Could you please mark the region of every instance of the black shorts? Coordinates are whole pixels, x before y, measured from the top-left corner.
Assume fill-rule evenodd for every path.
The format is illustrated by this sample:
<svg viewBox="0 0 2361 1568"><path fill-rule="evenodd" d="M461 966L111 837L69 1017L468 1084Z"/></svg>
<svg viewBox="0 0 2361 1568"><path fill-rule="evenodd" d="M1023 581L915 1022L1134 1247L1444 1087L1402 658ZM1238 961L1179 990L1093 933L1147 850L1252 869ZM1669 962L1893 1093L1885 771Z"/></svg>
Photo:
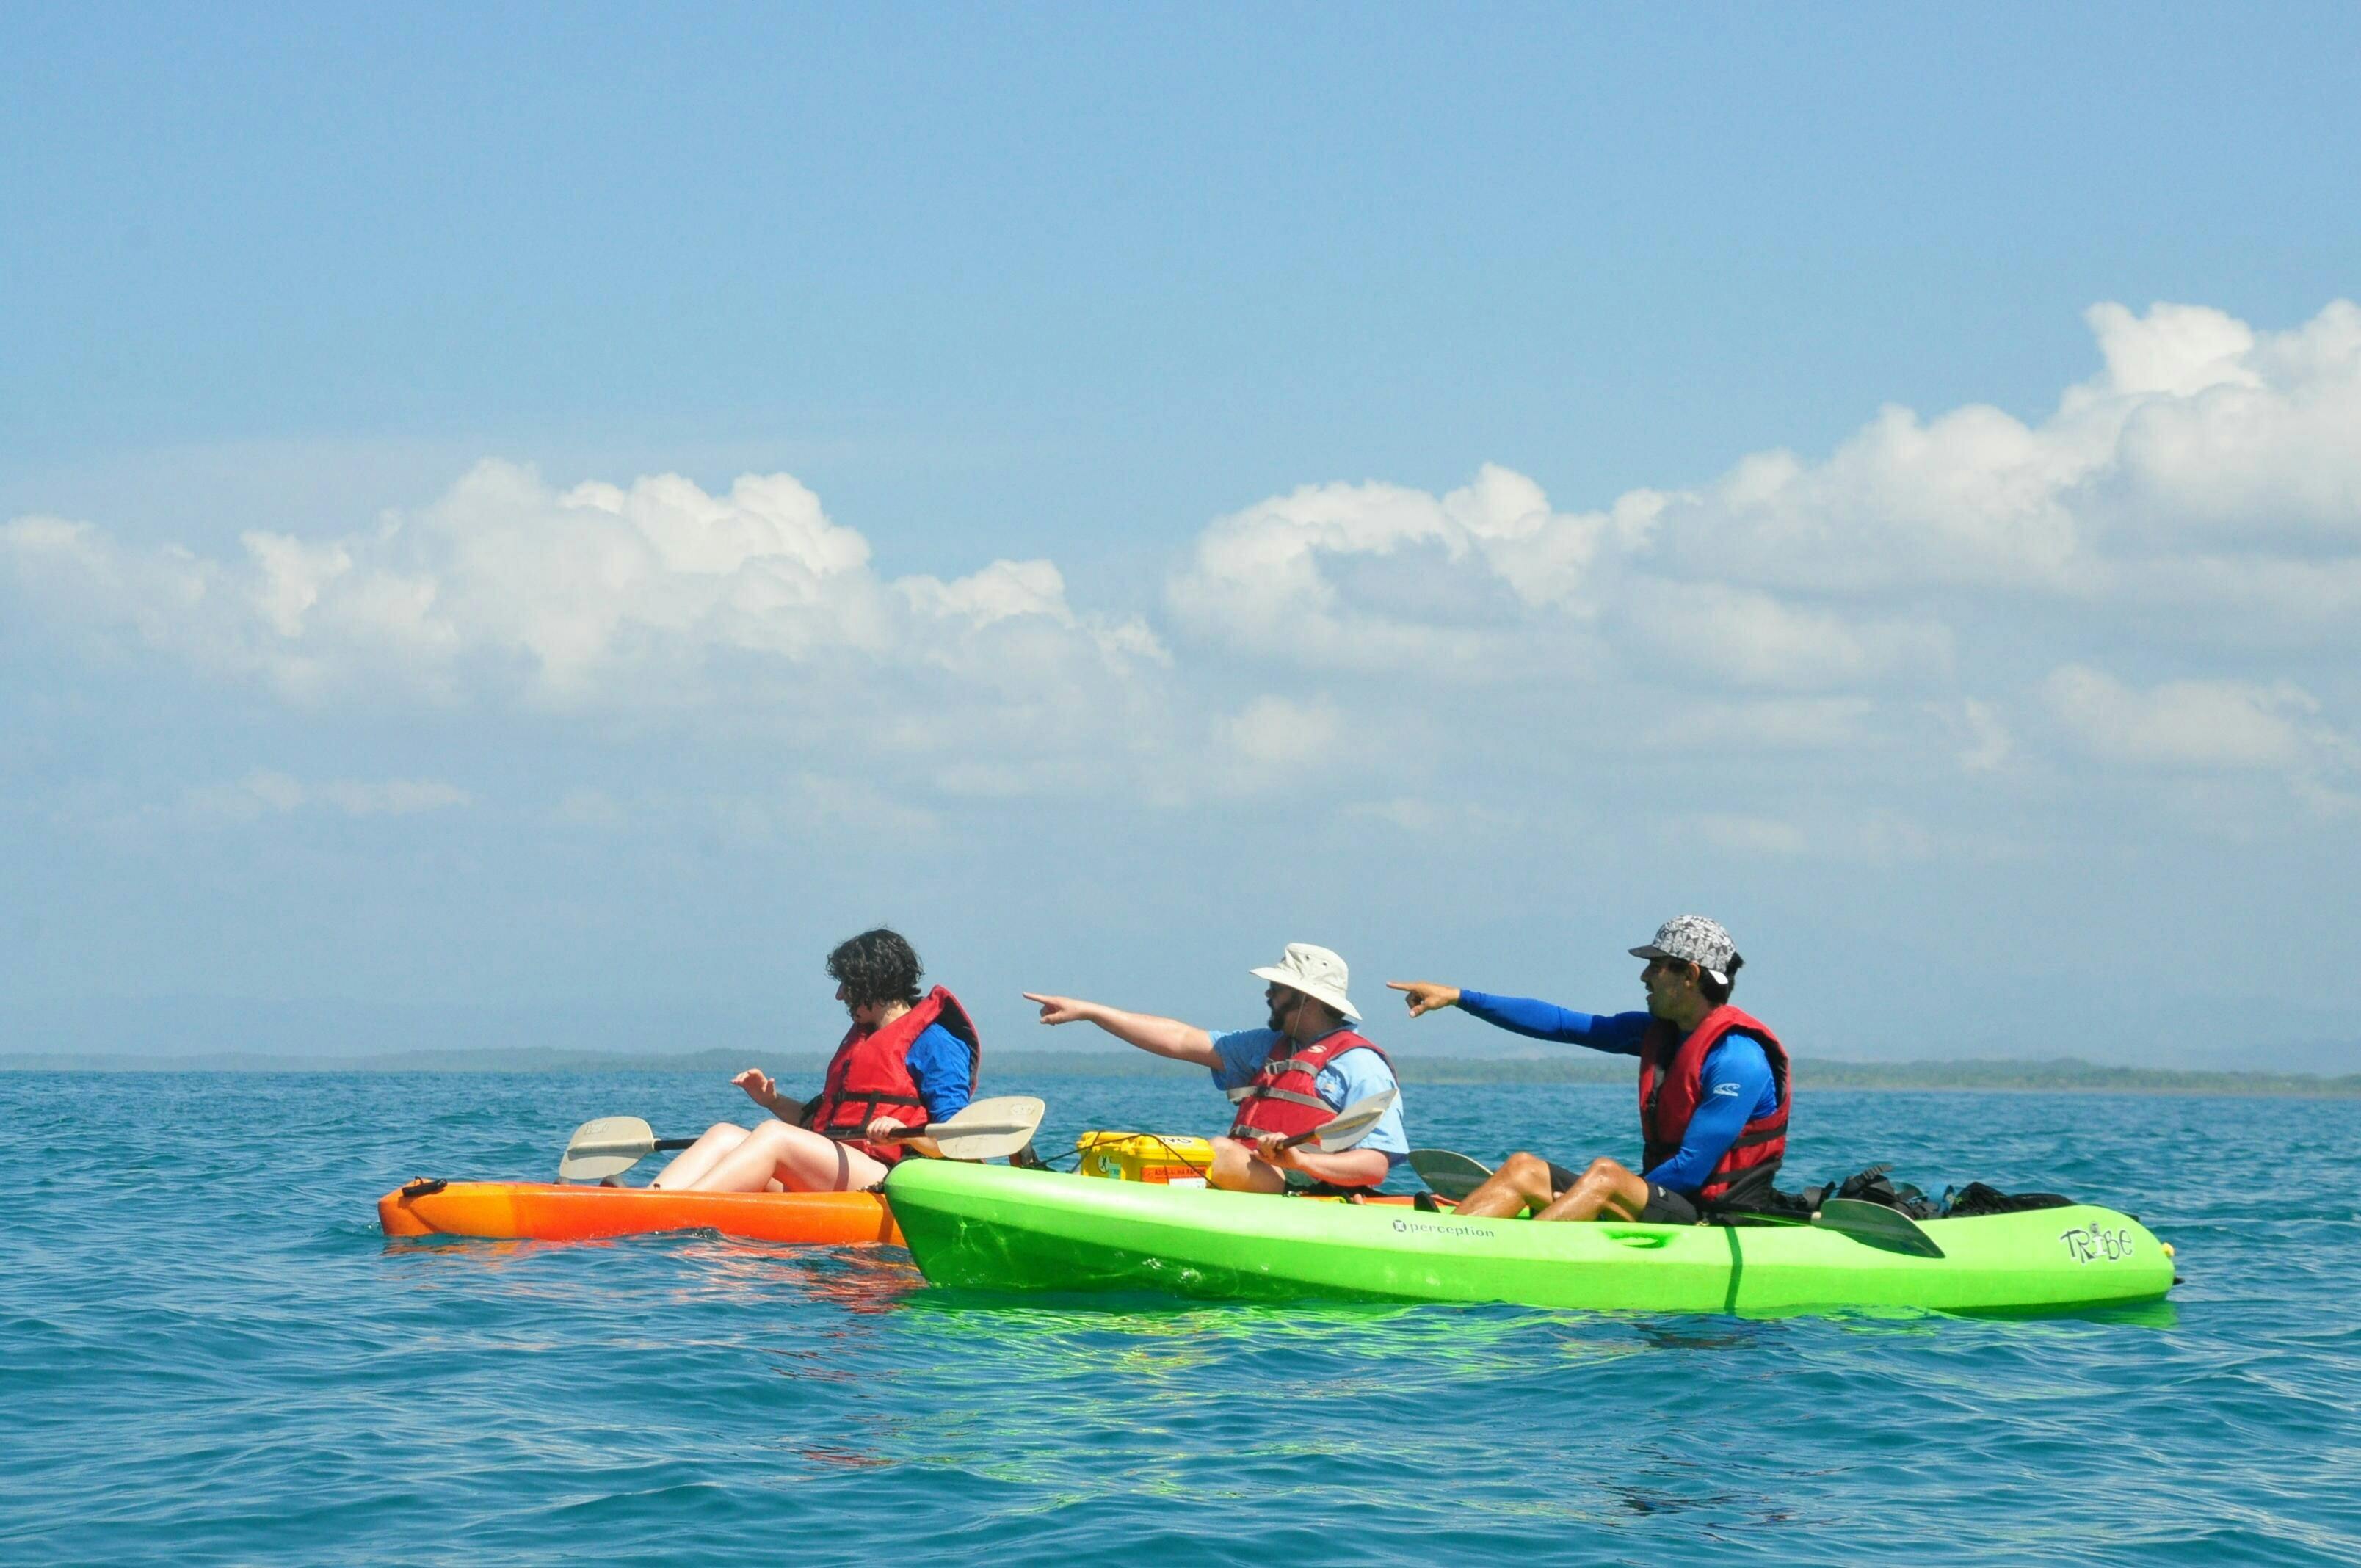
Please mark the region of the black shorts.
<svg viewBox="0 0 2361 1568"><path fill-rule="evenodd" d="M1640 1223L1682 1225L1697 1224L1701 1216L1693 1201L1653 1181L1648 1181L1648 1200L1637 1218ZM1553 1163L1548 1166L1553 1195L1562 1195L1575 1184L1578 1175Z"/></svg>

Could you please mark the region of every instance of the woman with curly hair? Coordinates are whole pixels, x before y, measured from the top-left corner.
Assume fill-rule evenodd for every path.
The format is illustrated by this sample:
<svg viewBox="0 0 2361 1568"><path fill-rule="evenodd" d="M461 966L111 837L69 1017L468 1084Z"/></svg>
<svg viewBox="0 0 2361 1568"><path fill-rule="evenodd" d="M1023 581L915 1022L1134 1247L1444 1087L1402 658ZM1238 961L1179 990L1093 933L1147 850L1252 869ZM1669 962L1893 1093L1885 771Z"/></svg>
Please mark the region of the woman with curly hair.
<svg viewBox="0 0 2361 1568"><path fill-rule="evenodd" d="M732 1081L776 1118L751 1130L728 1122L714 1124L654 1179L656 1188L715 1191L859 1190L878 1186L893 1163L913 1150L932 1156L937 1150L923 1137L889 1142L896 1130L945 1120L970 1102L974 1089L981 1046L973 1023L954 996L939 985L922 997L917 987L923 970L917 954L902 936L883 927L845 940L829 954L826 966L853 1022L828 1066L819 1094L806 1102L787 1098L761 1069L748 1069Z"/></svg>

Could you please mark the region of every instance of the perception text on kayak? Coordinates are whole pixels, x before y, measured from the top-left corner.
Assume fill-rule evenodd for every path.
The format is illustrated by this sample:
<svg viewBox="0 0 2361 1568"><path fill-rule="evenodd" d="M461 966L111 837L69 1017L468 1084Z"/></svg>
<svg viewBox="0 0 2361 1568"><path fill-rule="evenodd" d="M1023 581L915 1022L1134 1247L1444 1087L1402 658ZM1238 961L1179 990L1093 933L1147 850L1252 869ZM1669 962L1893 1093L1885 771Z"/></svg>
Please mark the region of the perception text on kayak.
<svg viewBox="0 0 2361 1568"><path fill-rule="evenodd" d="M1484 1237L1493 1234L1488 1230L1464 1224L1397 1219L1392 1222L1394 1231L1404 1234L1415 1232L1455 1236Z"/></svg>

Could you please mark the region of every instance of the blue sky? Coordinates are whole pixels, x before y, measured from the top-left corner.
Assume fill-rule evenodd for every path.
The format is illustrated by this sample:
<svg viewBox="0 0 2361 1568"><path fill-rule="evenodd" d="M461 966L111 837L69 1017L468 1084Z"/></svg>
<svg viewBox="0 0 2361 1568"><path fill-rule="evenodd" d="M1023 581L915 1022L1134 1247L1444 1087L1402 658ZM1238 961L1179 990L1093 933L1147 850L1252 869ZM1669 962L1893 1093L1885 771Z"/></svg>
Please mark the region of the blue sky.
<svg viewBox="0 0 2361 1568"><path fill-rule="evenodd" d="M1360 8L892 9L0 9L0 55L28 62L0 110L0 983L23 1047L224 1048L251 1018L375 1046L476 1030L538 1044L814 1040L829 1026L816 957L838 934L894 919L1005 1043L1037 1046L1012 992L1049 985L1224 1022L1281 941L1330 940L1367 992L1402 970L1607 1009L1639 997L1623 949L1678 910L1720 914L1752 960L1745 995L1807 1055L2024 1054L2350 1067L2361 1053L2316 965L2361 948L2350 889L2361 858L2361 247L2356 13L2330 5L2114 14ZM1450 1019L1393 1035L1439 1049L1483 1043Z"/></svg>

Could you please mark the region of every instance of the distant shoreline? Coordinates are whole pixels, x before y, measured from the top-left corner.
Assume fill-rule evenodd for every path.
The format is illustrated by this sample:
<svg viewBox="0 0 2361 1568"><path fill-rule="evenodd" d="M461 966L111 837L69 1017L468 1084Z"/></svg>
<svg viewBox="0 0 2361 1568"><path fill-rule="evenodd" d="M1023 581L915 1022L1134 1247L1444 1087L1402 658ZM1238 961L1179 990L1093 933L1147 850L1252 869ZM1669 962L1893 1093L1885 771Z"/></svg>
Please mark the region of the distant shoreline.
<svg viewBox="0 0 2361 1568"><path fill-rule="evenodd" d="M1800 1089L1907 1091L2095 1092L2361 1099L2361 1072L2338 1076L2115 1067L2070 1058L2031 1060L1985 1058L1888 1063L1803 1058L1795 1067ZM340 1059L225 1053L167 1059L17 1053L0 1055L0 1072L508 1073L566 1074L638 1072L729 1075L755 1061L785 1077L817 1076L824 1058L806 1053L767 1057L732 1049L678 1054L574 1052L531 1048L509 1050L412 1051ZM1565 1057L1439 1057L1399 1053L1395 1058L1402 1081L1411 1084L1631 1084L1630 1065ZM989 1056L988 1071L999 1077L1180 1077L1199 1070L1137 1053L1012 1051Z"/></svg>

